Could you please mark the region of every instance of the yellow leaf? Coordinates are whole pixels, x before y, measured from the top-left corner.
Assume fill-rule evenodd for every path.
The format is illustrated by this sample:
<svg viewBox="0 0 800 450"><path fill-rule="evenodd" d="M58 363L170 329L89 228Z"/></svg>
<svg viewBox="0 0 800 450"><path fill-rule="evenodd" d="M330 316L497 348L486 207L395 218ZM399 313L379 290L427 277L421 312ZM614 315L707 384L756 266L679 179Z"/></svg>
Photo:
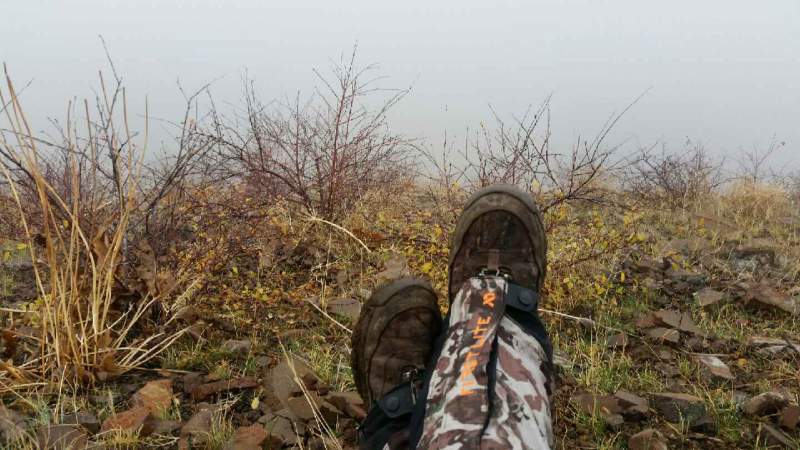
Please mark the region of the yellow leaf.
<svg viewBox="0 0 800 450"><path fill-rule="evenodd" d="M251 409L253 410L257 410L259 407L259 402L260 404L259 398L258 396L254 396L250 404Z"/></svg>
<svg viewBox="0 0 800 450"><path fill-rule="evenodd" d="M433 266L432 262L427 262L423 264L420 269L423 273L430 273L433 267Z"/></svg>
<svg viewBox="0 0 800 450"><path fill-rule="evenodd" d="M16 245L16 249L22 251L20 250L25 250L27 248L27 244L23 243L19 243Z"/></svg>
<svg viewBox="0 0 800 450"><path fill-rule="evenodd" d="M620 272L620 282L625 282L625 272Z"/></svg>

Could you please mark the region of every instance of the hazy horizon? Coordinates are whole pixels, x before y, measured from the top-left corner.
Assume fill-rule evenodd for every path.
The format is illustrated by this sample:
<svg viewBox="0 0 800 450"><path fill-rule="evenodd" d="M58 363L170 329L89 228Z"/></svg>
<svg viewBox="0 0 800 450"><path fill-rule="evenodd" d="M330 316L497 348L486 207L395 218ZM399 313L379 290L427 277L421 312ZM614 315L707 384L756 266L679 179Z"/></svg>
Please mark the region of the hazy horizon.
<svg viewBox="0 0 800 450"><path fill-rule="evenodd" d="M226 3L204 0L99 1L11 0L3 9L0 54L18 86L33 82L23 95L23 103L39 129L45 127L44 117L63 117L68 99L92 97L98 70L107 67L99 35L103 36L126 83L131 112L141 113L147 96L152 117L179 120L184 103L176 85L177 79L190 92L215 79L212 89L217 102L237 103L241 100L242 74L246 70L263 100L311 92L317 83L312 68L324 69L358 43L360 64L379 63L382 87L413 88L409 96L391 113L394 129L438 146L446 131L453 140L492 117L488 105L503 115L519 114L552 94L553 132L561 146L573 142L577 135L594 135L613 111L619 111L648 88L649 92L616 127L610 139L649 146L658 140L678 149L687 138L705 143L715 154L731 156L740 148L765 147L775 138L787 144L774 159L781 165L797 165L800 144L800 2L784 0L762 5L739 1L675 2L653 5L628 0L612 2L573 1L499 2L456 1L402 3L297 1L290 4L244 0ZM157 129L152 141L165 140L166 133Z"/></svg>

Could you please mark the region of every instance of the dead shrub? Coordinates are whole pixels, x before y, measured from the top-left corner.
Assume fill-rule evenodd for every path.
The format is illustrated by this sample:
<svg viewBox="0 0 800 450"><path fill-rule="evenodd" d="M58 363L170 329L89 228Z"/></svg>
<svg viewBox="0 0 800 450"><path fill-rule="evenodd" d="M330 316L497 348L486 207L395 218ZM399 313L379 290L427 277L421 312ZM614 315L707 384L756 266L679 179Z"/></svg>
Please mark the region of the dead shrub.
<svg viewBox="0 0 800 450"><path fill-rule="evenodd" d="M29 347L31 352L15 355L3 364L0 379L3 389L65 383L72 386L86 386L140 366L171 344L181 333L159 332L133 337L135 328L141 326L144 312L169 293L166 289L152 289L125 302L119 294L127 291L124 270L124 250L127 245L133 216L140 203L139 192L142 155L128 126L125 93L120 87L114 93L98 103L99 119L95 123L86 105L86 136L76 135L77 124L68 118L60 152L48 153L42 147L52 147L33 135L11 81L6 73L6 92L0 91L0 103L9 105L6 111L7 127L0 135L0 168L21 219L33 265L39 297L23 319L38 331L30 336L19 336L19 353ZM109 161L103 166L96 157L100 140L107 145Z"/></svg>
<svg viewBox="0 0 800 450"><path fill-rule="evenodd" d="M407 177L413 142L390 130L386 115L406 94L407 90L387 90L376 87L377 78L370 78L375 67L357 68L354 51L349 60L343 60L332 68L332 78L316 72L323 86L307 99L296 98L290 101L265 106L259 99L251 84L247 83L243 116L230 119L214 113L211 121L198 132L214 142L224 179L244 182L250 191L249 196L260 202L272 203L277 199L285 199L324 219L337 220L350 210L367 192L393 185Z"/></svg>
<svg viewBox="0 0 800 450"><path fill-rule="evenodd" d="M643 203L655 204L674 209L686 208L714 193L725 181L722 175L723 161L714 159L702 144L687 141L684 151L676 153L668 151L663 144L658 152L653 147L641 150L626 167L622 176L622 190Z"/></svg>

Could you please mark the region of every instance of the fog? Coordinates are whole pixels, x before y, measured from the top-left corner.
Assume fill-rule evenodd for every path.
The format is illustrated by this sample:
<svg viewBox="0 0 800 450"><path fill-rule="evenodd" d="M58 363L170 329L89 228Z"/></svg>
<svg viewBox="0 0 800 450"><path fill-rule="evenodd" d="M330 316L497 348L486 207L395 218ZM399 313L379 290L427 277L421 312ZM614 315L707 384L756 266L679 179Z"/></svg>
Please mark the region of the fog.
<svg viewBox="0 0 800 450"><path fill-rule="evenodd" d="M191 91L213 80L214 98L222 104L234 104L241 99L243 73L254 79L257 90L265 100L311 91L318 83L312 68L325 69L357 43L360 64L379 63L382 87L411 88L410 94L391 114L396 130L424 139L432 147L440 144L446 132L453 139L491 118L489 105L501 114L514 115L552 95L552 126L558 145L567 145L579 135L595 134L612 112L621 110L643 92L648 91L616 127L610 139L632 147L662 142L678 150L687 139L702 142L715 153L732 157L740 148L766 147L774 138L787 144L776 157L778 165L799 164L800 144L800 3L796 0L747 1L725 0L655 2L585 0L487 1L459 0L384 2L375 1L137 0L4 0L0 13L0 55L19 86L31 82L21 99L37 127L46 128L45 117L62 117L69 99L94 96L98 70L107 66L99 35L103 36L128 89L132 112L142 112L147 97L151 116L179 121L184 102L176 82ZM150 138L156 143L168 140L167 130L157 126Z"/></svg>

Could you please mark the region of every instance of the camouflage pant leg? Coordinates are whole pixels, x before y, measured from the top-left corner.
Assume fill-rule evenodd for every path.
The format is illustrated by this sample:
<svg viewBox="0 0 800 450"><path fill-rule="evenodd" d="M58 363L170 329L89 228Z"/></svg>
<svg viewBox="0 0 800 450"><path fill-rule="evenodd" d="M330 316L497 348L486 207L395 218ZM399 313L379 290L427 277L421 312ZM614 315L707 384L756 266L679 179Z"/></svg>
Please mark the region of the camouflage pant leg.
<svg viewBox="0 0 800 450"><path fill-rule="evenodd" d="M551 408L546 386L549 381L541 367L547 359L544 350L537 340L527 333L515 322L504 315L505 307L503 300L507 286L504 278L486 277L470 279L458 293L451 307L450 320L444 345L430 381L422 437L417 447L421 449L549 449L552 443ZM494 382L491 387L489 373L492 369L492 361L496 361Z"/></svg>

